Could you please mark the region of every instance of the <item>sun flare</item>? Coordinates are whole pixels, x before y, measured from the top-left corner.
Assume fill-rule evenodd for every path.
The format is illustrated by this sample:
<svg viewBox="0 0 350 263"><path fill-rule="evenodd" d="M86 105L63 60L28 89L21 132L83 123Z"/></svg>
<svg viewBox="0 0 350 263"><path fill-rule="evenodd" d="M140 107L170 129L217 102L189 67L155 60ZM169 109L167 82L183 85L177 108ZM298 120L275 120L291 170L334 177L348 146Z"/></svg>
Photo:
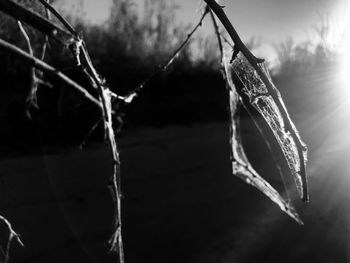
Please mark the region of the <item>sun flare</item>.
<svg viewBox="0 0 350 263"><path fill-rule="evenodd" d="M340 74L340 79L341 85L345 92L346 89L346 93L350 95L350 53L349 49L350 45L350 13L349 11L343 24L343 28L342 30L339 48L340 58L340 68L338 69Z"/></svg>

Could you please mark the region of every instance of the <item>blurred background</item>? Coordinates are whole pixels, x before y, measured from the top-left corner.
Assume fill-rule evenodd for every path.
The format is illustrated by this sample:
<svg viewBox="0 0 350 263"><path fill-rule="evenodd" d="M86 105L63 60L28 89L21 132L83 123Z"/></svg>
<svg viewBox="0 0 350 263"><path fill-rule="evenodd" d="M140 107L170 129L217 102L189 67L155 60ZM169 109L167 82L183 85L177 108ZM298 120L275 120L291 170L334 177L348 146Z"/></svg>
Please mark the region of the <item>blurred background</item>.
<svg viewBox="0 0 350 263"><path fill-rule="evenodd" d="M256 56L266 59L274 82L281 93L292 119L309 148L308 170L311 201L306 205L298 201L292 182L287 183L289 192L305 224L302 228L286 216L261 193L232 176L230 172L228 95L220 71L220 55L212 23L209 16L168 70L153 77L131 105L119 105L115 129L122 128L118 136L122 160L124 231L127 262L317 262L350 262L349 209L349 142L350 87L349 83L350 5L347 0L310 0L296 1L258 0L227 1L220 3L243 40ZM26 92L29 88L29 69L20 61L1 51L0 68L1 87L0 92L0 149L1 209L22 235L26 248L13 246L13 262L115 262L115 256L108 254L106 241L110 233L113 205L106 186L110 172L108 151L103 144L102 124L90 135L83 151L78 148L100 116L96 109L62 84L48 78L51 87L40 87L38 94L38 109L30 109L30 119L25 108ZM169 57L200 19L204 6L201 1L123 0L56 0L52 3L82 32L94 64L112 90L121 95L135 88ZM283 184L263 140L246 113L241 111L242 142L256 170L275 187L283 190ZM87 85L78 69L74 67L69 52L50 40L45 60L82 84ZM0 13L0 37L26 50L26 44L13 19ZM44 36L27 27L35 52L39 54ZM44 10L37 1L21 1L16 1L44 14Z"/></svg>

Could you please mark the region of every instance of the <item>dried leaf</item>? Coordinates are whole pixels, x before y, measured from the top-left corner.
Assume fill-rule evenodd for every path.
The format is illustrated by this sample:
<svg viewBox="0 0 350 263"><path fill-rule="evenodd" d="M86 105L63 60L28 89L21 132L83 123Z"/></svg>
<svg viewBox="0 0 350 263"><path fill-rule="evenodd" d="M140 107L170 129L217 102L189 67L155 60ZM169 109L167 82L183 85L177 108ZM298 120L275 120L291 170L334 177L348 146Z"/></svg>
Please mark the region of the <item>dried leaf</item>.
<svg viewBox="0 0 350 263"><path fill-rule="evenodd" d="M306 174L305 169L307 157L307 147L300 139L299 134L290 118L283 101L279 92L272 82L265 63L258 64L265 79L263 80L256 71L242 55L241 55L233 61L232 65L226 62L226 72L230 87L235 87L238 94L251 104L264 119L273 133L284 155L300 195L303 200L308 200Z"/></svg>
<svg viewBox="0 0 350 263"><path fill-rule="evenodd" d="M250 98L257 97L254 99L250 100L253 106L263 115L279 142L288 162L294 170L300 166L300 161L296 147L293 143L293 138L291 138L284 132L283 119L280 115L278 108L274 103L273 99L269 97L267 89L255 75L250 72L250 68L237 68L229 63L231 56L225 56L224 62L225 68L225 77L229 91L230 97L231 127L231 138L230 136L232 151L232 169L234 174L249 184L258 189L280 207L280 209L286 213L298 223L303 224L298 214L290 203L286 200L264 179L255 171L247 158L242 145L240 134L238 128L237 108L240 102L240 92L238 92L234 83L233 74L239 70L240 75L250 86L244 86L244 93ZM243 70L249 70L244 73Z"/></svg>

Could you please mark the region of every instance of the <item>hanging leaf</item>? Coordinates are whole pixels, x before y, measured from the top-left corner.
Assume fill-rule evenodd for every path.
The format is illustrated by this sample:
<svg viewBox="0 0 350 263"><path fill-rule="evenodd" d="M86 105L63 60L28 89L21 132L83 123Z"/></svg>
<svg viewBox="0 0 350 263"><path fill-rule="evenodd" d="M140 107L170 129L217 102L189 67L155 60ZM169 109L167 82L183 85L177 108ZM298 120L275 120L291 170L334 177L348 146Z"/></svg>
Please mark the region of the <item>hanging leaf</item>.
<svg viewBox="0 0 350 263"><path fill-rule="evenodd" d="M298 223L302 225L303 223L292 205L281 196L276 189L275 189L264 179L257 173L248 160L245 153L242 145L241 138L239 131L239 120L237 115L238 111L238 106L240 102L239 94L237 92L230 71L233 67L228 63L229 59L226 59L225 64L225 73L227 84L229 91L230 106L231 120L231 126L230 124L231 132L230 141L232 149L231 153L232 167L233 174L237 176L249 184L260 190L262 192L281 208L280 209L286 213Z"/></svg>
<svg viewBox="0 0 350 263"><path fill-rule="evenodd" d="M304 201L308 201L307 179L305 169L307 157L307 147L301 140L299 134L290 118L280 94L272 81L265 63L259 63L258 66L261 70L260 74L264 74L263 80L241 53L233 62L232 64L226 63L226 73L231 81L231 85L234 85L238 94L242 97L245 102L253 106L264 119L273 133L281 149L293 177L300 196Z"/></svg>

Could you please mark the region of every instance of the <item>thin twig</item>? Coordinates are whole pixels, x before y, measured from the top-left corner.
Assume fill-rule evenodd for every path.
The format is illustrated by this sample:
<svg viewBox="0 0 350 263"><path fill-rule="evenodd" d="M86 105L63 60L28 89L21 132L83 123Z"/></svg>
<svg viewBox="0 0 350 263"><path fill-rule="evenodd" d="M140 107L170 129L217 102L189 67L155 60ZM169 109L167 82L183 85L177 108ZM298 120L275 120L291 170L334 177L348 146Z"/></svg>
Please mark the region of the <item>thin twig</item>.
<svg viewBox="0 0 350 263"><path fill-rule="evenodd" d="M224 53L223 46L221 38L221 33L220 35L219 27L217 23L214 15L212 11L213 10L210 10L210 14L214 29L215 33L217 37L220 54L220 59L222 68L224 65L223 66Z"/></svg>
<svg viewBox="0 0 350 263"><path fill-rule="evenodd" d="M7 263L9 259L9 254L10 248L13 238L15 238L18 243L22 246L24 247L24 245L19 236L13 229L11 223L4 217L0 215L0 220L6 224L9 231L9 237L7 242L6 249L4 253L5 258L4 263Z"/></svg>
<svg viewBox="0 0 350 263"><path fill-rule="evenodd" d="M11 16L17 20L21 21L33 27L41 32L46 35L54 39L63 45L66 45L66 42L74 37L71 33L68 32L57 26L47 19L10 0L0 0L0 11L1 11Z"/></svg>
<svg viewBox="0 0 350 263"><path fill-rule="evenodd" d="M91 127L89 131L84 138L80 144L79 147L81 149L83 148L91 134L94 132L103 119L102 118L98 118L100 119Z"/></svg>
<svg viewBox="0 0 350 263"><path fill-rule="evenodd" d="M232 48L234 48L234 45L227 39L225 35L219 32L220 36L222 37L225 42L226 43Z"/></svg>
<svg viewBox="0 0 350 263"><path fill-rule="evenodd" d="M218 43L221 54L221 58L223 61L223 44L221 38L223 39L225 43L229 45L233 50L234 46L227 38L226 38L224 34L221 33L215 17L212 10L210 8L210 13L214 28L214 30L218 40Z"/></svg>
<svg viewBox="0 0 350 263"><path fill-rule="evenodd" d="M44 60L46 53L47 48L49 43L49 38L46 34L45 36L44 43L43 42L42 50L40 58L42 60ZM51 15L48 9L48 8L45 7L45 11L46 17L48 20L51 20ZM45 1L49 3L49 0L47 0Z"/></svg>
<svg viewBox="0 0 350 263"><path fill-rule="evenodd" d="M124 96L120 96L112 92L111 91L112 98L122 101L128 104L132 102L133 100L149 81L155 77L155 76L161 72L166 70L173 62L178 55L186 45L193 35L198 29L202 24L203 21L207 14L208 14L209 10L210 9L206 8L199 21L187 36L186 38L167 60L166 62L160 65L145 79L142 82L138 87L131 91L126 95ZM88 64L92 65L88 53L85 53L85 60L89 62ZM101 119L99 119L94 125L93 127L98 127L97 126ZM92 72L96 72L92 66ZM98 74L92 74L94 76ZM94 128L91 130L93 131L95 129ZM83 41L83 46L85 45ZM86 50L86 47L83 49Z"/></svg>
<svg viewBox="0 0 350 263"><path fill-rule="evenodd" d="M33 65L37 68L52 76L62 81L77 91L87 99L100 108L102 107L99 101L97 100L81 86L61 72L50 65L34 57L15 46L1 39L0 40L0 49L6 50L8 52L14 55L19 57L31 65Z"/></svg>
<svg viewBox="0 0 350 263"><path fill-rule="evenodd" d="M165 71L173 61L180 53L181 51L187 44L193 35L197 30L198 28L202 26L202 23L204 19L208 13L210 8L206 7L199 21L192 30L187 36L187 37L174 52L168 61L168 62L165 63L160 67L161 71Z"/></svg>
<svg viewBox="0 0 350 263"><path fill-rule="evenodd" d="M165 71L174 61L178 56L185 46L186 46L193 35L198 29L201 26L204 19L209 12L209 8L206 7L199 21L194 27L187 35L186 39L182 42L169 58L167 59L165 63L158 65L158 67L145 79L133 90L129 92L128 93L124 98L124 102L129 103L131 103L133 100L138 94L145 86L148 82L161 72Z"/></svg>
<svg viewBox="0 0 350 263"><path fill-rule="evenodd" d="M75 38L71 46L71 49L78 65L80 65L80 55L82 55L87 65L88 70L92 77L95 83L95 87L99 87L102 88L103 84L104 84L93 65L90 57L87 50L86 45L82 38L81 37L70 23L60 14L56 8L55 8L49 3L44 0L37 0L41 3L56 17Z"/></svg>
<svg viewBox="0 0 350 263"><path fill-rule="evenodd" d="M26 97L26 107L27 115L30 119L30 115L29 111L32 106L36 107L37 109L37 92L38 84L36 80L36 75L35 68L33 65L30 69L30 85L28 93ZM34 57L34 54L30 39L28 35L21 22L22 21L17 20L17 24L24 38L25 39L29 54Z"/></svg>
<svg viewBox="0 0 350 263"><path fill-rule="evenodd" d="M114 200L116 212L115 215L114 232L109 242L111 247L111 251L117 251L119 255L119 262L124 263L124 254L122 236L121 205L121 186L120 165L120 161L119 154L115 138L115 134L113 129L112 114L112 96L108 89L102 89L102 101L104 104L104 108L106 109L104 122L113 162L113 173L111 179L111 190L112 196Z"/></svg>
<svg viewBox="0 0 350 263"><path fill-rule="evenodd" d="M44 0L38 0L41 4L55 16L65 27L70 33L76 37L78 37L78 34L67 20L54 8L51 4Z"/></svg>
<svg viewBox="0 0 350 263"><path fill-rule="evenodd" d="M227 31L235 45L235 48L243 53L244 55L251 64L255 64L263 62L263 60L256 58L245 45L241 39L240 38L238 34L224 12L222 7L214 0L204 0L208 6L209 6L219 19Z"/></svg>
<svg viewBox="0 0 350 263"><path fill-rule="evenodd" d="M119 96L111 92L106 85L104 80L99 75L94 67L90 57L85 43L81 37L63 16L51 5L43 0L39 0L66 28L69 32L75 36L71 45L70 48L76 61L76 64L80 66L83 61L87 68L84 73L88 78L93 87L97 90L102 110L102 118L104 122L105 134L109 144L113 161L113 173L111 179L112 186L111 190L113 199L116 206L114 233L110 240L111 250L119 252L119 262L124 263L124 257L121 227L121 195L120 184L121 180L120 171L120 160L114 133L112 119L112 103L113 97L119 97ZM93 128L97 125L96 123Z"/></svg>
<svg viewBox="0 0 350 263"><path fill-rule="evenodd" d="M135 97L137 97L138 93L144 88L146 84L158 74L161 72L166 70L173 62L178 55L186 45L194 34L202 24L203 21L207 14L208 14L209 10L210 9L206 8L199 21L192 30L188 34L186 38L180 45L166 61L166 62L160 65L145 79L142 82L138 87L131 91L126 95L124 96L120 96L114 93L110 93L114 99L120 100L128 104L132 102ZM97 124L102 120L98 120L94 125L93 127L97 126ZM86 58L85 59L89 58L88 54L86 54ZM84 41L83 44L84 46Z"/></svg>

